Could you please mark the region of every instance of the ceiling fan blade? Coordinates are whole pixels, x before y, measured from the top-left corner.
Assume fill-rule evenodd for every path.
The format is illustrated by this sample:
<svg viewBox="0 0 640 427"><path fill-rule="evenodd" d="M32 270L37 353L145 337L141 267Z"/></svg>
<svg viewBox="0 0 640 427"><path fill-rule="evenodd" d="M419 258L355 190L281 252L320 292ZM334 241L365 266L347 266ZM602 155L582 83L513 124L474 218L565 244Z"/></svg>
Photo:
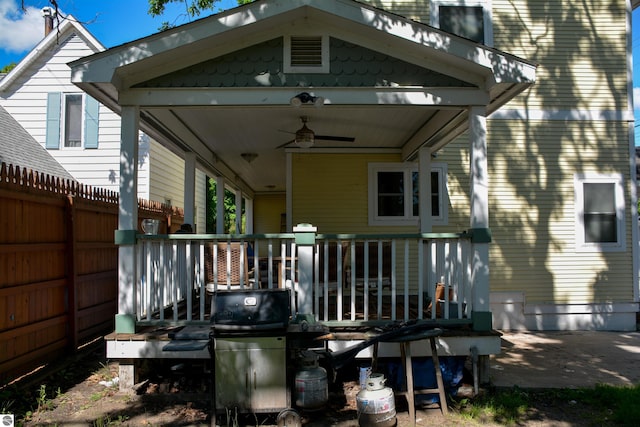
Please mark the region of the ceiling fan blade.
<svg viewBox="0 0 640 427"><path fill-rule="evenodd" d="M294 139L292 140L291 140L287 142L276 147L276 149L284 148L285 147L295 142L295 139Z"/></svg>
<svg viewBox="0 0 640 427"><path fill-rule="evenodd" d="M314 139L319 140L335 141L348 142L354 142L356 138L352 137L334 136L319 135L315 135Z"/></svg>

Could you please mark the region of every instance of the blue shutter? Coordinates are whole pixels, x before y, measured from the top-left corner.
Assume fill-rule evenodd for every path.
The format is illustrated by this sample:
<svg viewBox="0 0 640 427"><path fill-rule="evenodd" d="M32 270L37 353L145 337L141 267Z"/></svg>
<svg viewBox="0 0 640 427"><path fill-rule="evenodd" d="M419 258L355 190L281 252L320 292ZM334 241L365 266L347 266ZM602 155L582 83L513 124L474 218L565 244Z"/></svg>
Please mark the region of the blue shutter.
<svg viewBox="0 0 640 427"><path fill-rule="evenodd" d="M84 136L85 134L84 148L89 149L98 149L99 117L99 104L97 100L87 95L85 101L85 123Z"/></svg>
<svg viewBox="0 0 640 427"><path fill-rule="evenodd" d="M60 143L61 97L61 92L53 92L48 94L47 99L46 135L45 146L48 149L59 149Z"/></svg>

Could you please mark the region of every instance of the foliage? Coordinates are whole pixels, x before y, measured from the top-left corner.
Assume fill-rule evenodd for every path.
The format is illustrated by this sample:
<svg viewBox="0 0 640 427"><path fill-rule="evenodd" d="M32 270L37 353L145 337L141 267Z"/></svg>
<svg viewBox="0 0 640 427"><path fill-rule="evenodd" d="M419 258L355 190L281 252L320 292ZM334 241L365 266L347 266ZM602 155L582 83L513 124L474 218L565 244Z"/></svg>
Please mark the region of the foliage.
<svg viewBox="0 0 640 427"><path fill-rule="evenodd" d="M168 3L183 3L185 7L185 12L187 16L191 18L201 16L199 15L207 10L213 11L215 6L220 0L149 0L149 5L148 14L154 17L163 14ZM160 28L161 31L171 28L173 26L167 22L163 22ZM237 0L238 5L246 4L251 2L254 0Z"/></svg>
<svg viewBox="0 0 640 427"><path fill-rule="evenodd" d="M0 73L8 73L16 67L18 65L14 62L12 62L4 66L0 69Z"/></svg>
<svg viewBox="0 0 640 427"><path fill-rule="evenodd" d="M213 178L208 178L207 192L206 201L207 199L206 212L206 233L216 233L217 213L217 191L216 182ZM236 231L235 223L236 221L236 216L235 193L225 189L224 204L224 233L239 233L240 230ZM241 227L244 227L245 221L246 219L244 215L244 205L241 213L242 217L242 222Z"/></svg>

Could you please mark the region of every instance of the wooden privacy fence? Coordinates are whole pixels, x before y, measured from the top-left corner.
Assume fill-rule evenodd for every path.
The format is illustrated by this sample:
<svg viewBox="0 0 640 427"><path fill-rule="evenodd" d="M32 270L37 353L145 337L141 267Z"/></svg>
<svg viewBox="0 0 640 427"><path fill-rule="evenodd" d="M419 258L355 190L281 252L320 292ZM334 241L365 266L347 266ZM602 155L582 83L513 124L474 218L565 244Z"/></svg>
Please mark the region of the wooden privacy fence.
<svg viewBox="0 0 640 427"><path fill-rule="evenodd" d="M117 312L118 290L118 252L113 240L118 221L118 193L97 189L2 163L0 171L0 385L66 352L71 351L113 329L114 317ZM138 217L160 219L163 232L175 231L182 224L182 211L156 202L140 200Z"/></svg>

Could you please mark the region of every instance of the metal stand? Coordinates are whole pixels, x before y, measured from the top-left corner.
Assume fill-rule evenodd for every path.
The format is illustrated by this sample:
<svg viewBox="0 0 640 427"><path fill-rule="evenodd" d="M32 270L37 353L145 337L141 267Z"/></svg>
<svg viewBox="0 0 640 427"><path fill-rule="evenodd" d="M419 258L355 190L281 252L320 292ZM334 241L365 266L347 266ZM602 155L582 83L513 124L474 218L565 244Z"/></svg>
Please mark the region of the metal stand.
<svg viewBox="0 0 640 427"><path fill-rule="evenodd" d="M396 395L402 395L407 399L410 422L410 426L415 426L416 419L415 412L415 395L420 394L439 394L440 406L443 415L448 415L448 410L445 391L435 341L436 337L442 334L442 330L436 329L434 330L429 330L391 340L388 342L397 342L400 344L401 360L405 374L404 382L406 387L406 391L400 392L396 392ZM411 342L429 338L433 363L437 384L437 388L414 390L412 362L411 347Z"/></svg>

